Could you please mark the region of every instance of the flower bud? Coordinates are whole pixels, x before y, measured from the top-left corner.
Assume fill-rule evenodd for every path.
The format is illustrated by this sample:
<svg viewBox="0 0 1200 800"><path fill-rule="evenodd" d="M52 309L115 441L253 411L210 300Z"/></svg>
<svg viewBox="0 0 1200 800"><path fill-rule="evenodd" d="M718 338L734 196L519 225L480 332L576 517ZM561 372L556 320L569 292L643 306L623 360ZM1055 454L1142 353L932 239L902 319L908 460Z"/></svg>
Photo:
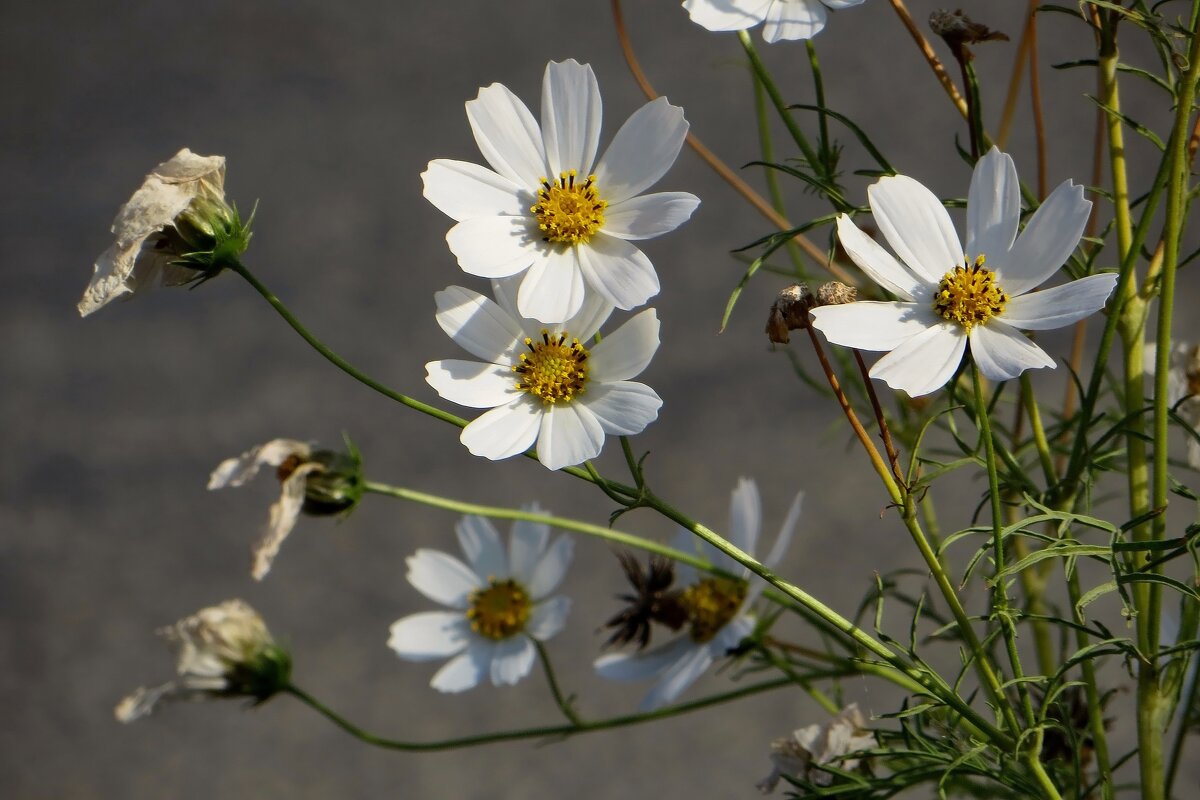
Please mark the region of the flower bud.
<svg viewBox="0 0 1200 800"><path fill-rule="evenodd" d="M288 686L290 678L291 656L275 643L260 615L243 601L234 599L200 611L158 631L176 651L178 679L153 688L140 688L119 703L114 712L119 721L127 723L150 714L160 701L178 699L207 699L215 697L250 697L260 704Z"/></svg>
<svg viewBox="0 0 1200 800"><path fill-rule="evenodd" d="M857 288L835 281L830 281L819 287L816 297L816 306L837 305L855 302L857 298Z"/></svg>

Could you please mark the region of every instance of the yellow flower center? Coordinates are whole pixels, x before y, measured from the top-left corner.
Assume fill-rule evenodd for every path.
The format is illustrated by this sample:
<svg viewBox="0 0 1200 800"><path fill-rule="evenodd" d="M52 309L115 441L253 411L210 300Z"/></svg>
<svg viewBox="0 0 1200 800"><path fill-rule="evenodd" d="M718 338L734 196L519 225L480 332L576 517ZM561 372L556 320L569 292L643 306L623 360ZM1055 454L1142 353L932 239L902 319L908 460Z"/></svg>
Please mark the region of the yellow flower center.
<svg viewBox="0 0 1200 800"><path fill-rule="evenodd" d="M565 332L553 337L543 329L540 342L529 337L523 341L530 352L520 355L520 363L513 366L512 370L520 375L516 387L548 404L568 402L585 390L587 379L587 366L585 362L589 354L576 338L569 341Z"/></svg>
<svg viewBox="0 0 1200 800"><path fill-rule="evenodd" d="M466 614L473 631L486 638L493 640L502 640L521 632L529 618L532 606L530 599L525 589L511 579L501 581L490 577L488 586L472 592L469 597L469 607Z"/></svg>
<svg viewBox="0 0 1200 800"><path fill-rule="evenodd" d="M591 238L604 224L604 213L607 203L601 199L595 187L595 176L590 174L584 182L576 182L576 170L561 173L557 183L552 183L543 177L537 193L539 202L530 208L544 234L545 241L570 245L589 242Z"/></svg>
<svg viewBox="0 0 1200 800"><path fill-rule="evenodd" d="M957 266L943 277L939 283L933 306L935 311L946 320L959 323L968 334L975 325L982 324L1003 311L1009 297L995 281L995 274L984 267L985 257L981 254L971 266Z"/></svg>
<svg viewBox="0 0 1200 800"><path fill-rule="evenodd" d="M722 627L735 617L746 597L747 589L745 582L721 578L706 578L690 586L682 592L679 602L686 611L690 625L690 635L693 641L702 643L710 641Z"/></svg>

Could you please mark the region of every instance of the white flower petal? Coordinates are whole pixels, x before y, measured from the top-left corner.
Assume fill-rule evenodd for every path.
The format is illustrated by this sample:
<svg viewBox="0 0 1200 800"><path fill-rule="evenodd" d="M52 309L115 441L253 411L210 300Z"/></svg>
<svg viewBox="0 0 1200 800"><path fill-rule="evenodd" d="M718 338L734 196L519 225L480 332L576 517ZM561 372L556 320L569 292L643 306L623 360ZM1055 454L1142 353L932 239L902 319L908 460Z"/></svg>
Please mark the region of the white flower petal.
<svg viewBox="0 0 1200 800"><path fill-rule="evenodd" d="M562 330L584 343L589 342L614 310L614 306L605 298L597 292L585 292L585 298L583 304L578 312L560 326Z"/></svg>
<svg viewBox="0 0 1200 800"><path fill-rule="evenodd" d="M542 252L525 275L520 285L518 296L518 308L522 317L550 324L564 321L578 313L585 300L584 279L578 261L578 247L566 247L550 244Z"/></svg>
<svg viewBox="0 0 1200 800"><path fill-rule="evenodd" d="M467 115L478 147L490 165L499 173L532 192L548 173L541 132L536 121L523 102L504 85L496 83L480 90L476 99L466 103Z"/></svg>
<svg viewBox="0 0 1200 800"><path fill-rule="evenodd" d="M582 65L573 59L562 62L549 62L544 73L542 93L542 132L552 179L569 170L577 170L580 176L587 177L594 163L600 135L602 112L601 98L597 81L590 65Z"/></svg>
<svg viewBox="0 0 1200 800"><path fill-rule="evenodd" d="M443 552L426 548L421 548L405 560L408 570L406 577L410 584L430 600L452 608L467 609L469 594L482 585L474 571L458 559Z"/></svg>
<svg viewBox="0 0 1200 800"><path fill-rule="evenodd" d="M673 164L684 141L689 127L684 117L683 109L672 105L663 96L643 106L625 121L595 168L597 190L605 201L614 205L637 195L657 182Z"/></svg>
<svg viewBox="0 0 1200 800"><path fill-rule="evenodd" d="M657 418L662 401L656 392L643 384L629 381L620 381L590 386L580 401L596 418L607 435L636 435Z"/></svg>
<svg viewBox="0 0 1200 800"><path fill-rule="evenodd" d="M493 408L507 404L522 395L511 367L464 360L441 360L426 363L426 381L442 398L463 406L475 408Z"/></svg>
<svg viewBox="0 0 1200 800"><path fill-rule="evenodd" d="M596 381L609 382L626 380L637 376L644 370L658 349L660 342L660 325L655 309L647 309L632 317L612 333L606 336L590 350L588 362L589 373Z"/></svg>
<svg viewBox="0 0 1200 800"><path fill-rule="evenodd" d="M525 588L529 589L538 566L546 551L550 536L550 526L544 523L525 520L515 520L512 526L509 542L508 557L510 568L509 575ZM535 505L530 510L535 513L543 511Z"/></svg>
<svg viewBox="0 0 1200 800"><path fill-rule="evenodd" d="M414 614L400 619L391 625L388 645L399 657L412 661L420 661L441 659L457 654L467 647L471 637L469 625L461 612L434 611Z"/></svg>
<svg viewBox="0 0 1200 800"><path fill-rule="evenodd" d="M655 684L644 697L639 706L639 711L648 712L673 702L710 667L714 660L713 654L708 646L693 644L679 659L665 669Z"/></svg>
<svg viewBox="0 0 1200 800"><path fill-rule="evenodd" d="M681 658L693 645L688 635L681 635L656 648L639 652L616 652L603 655L594 662L595 671L603 678L618 681L638 681L648 679L657 675Z"/></svg>
<svg viewBox="0 0 1200 800"><path fill-rule="evenodd" d="M540 601L556 589L565 575L573 555L574 541L567 536L559 536L546 548L536 566L531 577L526 585L530 595L536 601Z"/></svg>
<svg viewBox="0 0 1200 800"><path fill-rule="evenodd" d="M436 319L443 331L458 345L480 359L492 363L510 362L521 347L525 333L518 321L507 311L495 302L472 290L456 286L451 286L435 294Z"/></svg>
<svg viewBox="0 0 1200 800"><path fill-rule="evenodd" d="M639 249L629 242L601 233L594 236L588 245L577 247L580 269L589 286L617 307L626 310L642 305L659 292L660 284L652 263Z"/></svg>
<svg viewBox="0 0 1200 800"><path fill-rule="evenodd" d="M922 294L926 284L898 261L880 245L856 226L848 215L842 213L837 220L837 230L840 243L855 264L869 277L878 284L901 299L909 301L915 300L918 294Z"/></svg>
<svg viewBox="0 0 1200 800"><path fill-rule="evenodd" d="M946 322L931 327L903 342L877 362L869 371L870 377L885 381L890 387L904 391L914 397L930 393L944 385L954 373L961 362L967 339L961 327L952 323Z"/></svg>
<svg viewBox="0 0 1200 800"><path fill-rule="evenodd" d="M822 3L829 8L835 10L839 10L856 6L861 4L866 0L821 0Z"/></svg>
<svg viewBox="0 0 1200 800"><path fill-rule="evenodd" d="M657 237L673 230L688 220L700 203L700 199L686 192L664 192L634 197L615 205L610 205L605 211L604 233L625 240L641 240Z"/></svg>
<svg viewBox="0 0 1200 800"><path fill-rule="evenodd" d="M562 595L558 595L535 605L525 628L527 634L540 641L545 641L555 636L564 628L571 606L571 599Z"/></svg>
<svg viewBox="0 0 1200 800"><path fill-rule="evenodd" d="M822 332L830 342L862 350L879 351L890 350L940 322L930 307L913 303L895 302L860 301L846 304L822 306L812 309L813 326Z"/></svg>
<svg viewBox="0 0 1200 800"><path fill-rule="evenodd" d="M530 218L515 216L493 216L467 219L456 224L445 236L450 250L456 257L459 265L466 273L486 278L498 278L517 274L537 261L540 235Z"/></svg>
<svg viewBox="0 0 1200 800"><path fill-rule="evenodd" d="M468 514L460 519L455 527L457 537L463 552L482 585L492 578L504 578L511 575L506 551L494 526L487 518Z"/></svg>
<svg viewBox="0 0 1200 800"><path fill-rule="evenodd" d="M728 31L748 29L762 22L766 15L767 9L774 0L685 0L683 7L687 10L692 21L711 31Z"/></svg>
<svg viewBox="0 0 1200 800"><path fill-rule="evenodd" d="M252 547L252 560L251 575L256 580L262 580L269 571L282 544L294 527L304 503L308 476L313 473L324 471L324 466L316 463L306 463L298 466L283 483L280 498L269 508L269 520L261 538Z"/></svg>
<svg viewBox="0 0 1200 800"><path fill-rule="evenodd" d="M973 263L978 254L985 255L988 267L994 270L1002 264L1015 239L1020 219L1021 208L1019 180L1015 166L1010 156L993 147L975 166L970 185L967 208L966 261Z"/></svg>
<svg viewBox="0 0 1200 800"><path fill-rule="evenodd" d="M869 203L878 226L892 248L904 263L927 284L937 284L946 273L962 263L964 254L948 213L934 194L914 179L901 175L882 178L868 189Z"/></svg>
<svg viewBox="0 0 1200 800"><path fill-rule="evenodd" d="M1078 244L1086 226L1092 205L1084 196L1084 188L1068 180L1059 185L1036 211L1002 263L996 266L996 280L1011 298L1023 294L1038 286L1055 273L1068 259Z"/></svg>
<svg viewBox="0 0 1200 800"><path fill-rule="evenodd" d="M998 319L1009 325L1028 330L1044 330L1064 327L1096 312L1102 308L1115 287L1118 276L1114 273L1101 273L1082 278L1064 285L1015 297L1008 302Z"/></svg>
<svg viewBox="0 0 1200 800"><path fill-rule="evenodd" d="M472 454L494 460L503 459L526 451L532 446L538 435L542 414L540 402L533 401L525 394L506 405L495 408L485 413L466 426L460 435L460 441Z"/></svg>
<svg viewBox="0 0 1200 800"><path fill-rule="evenodd" d="M537 442L537 453L540 462L549 469L556 470L579 464L598 455L602 449L604 438L604 431L594 414L580 403L573 402L566 405L548 405L543 415Z"/></svg>
<svg viewBox="0 0 1200 800"><path fill-rule="evenodd" d="M277 439L252 448L237 457L223 460L210 475L207 488L211 490L229 487L240 487L256 476L262 465L277 467L292 456L297 456L306 460L311 454L311 448L308 443L289 439Z"/></svg>
<svg viewBox="0 0 1200 800"><path fill-rule="evenodd" d="M421 174L424 197L443 213L457 221L480 217L513 216L524 216L534 201L528 187L518 185L508 178L479 165L455 160L437 159L429 162L426 171Z"/></svg>
<svg viewBox="0 0 1200 800"><path fill-rule="evenodd" d="M761 498L756 482L752 479L742 477L731 494L728 536L731 543L748 554L754 553L761 530Z"/></svg>
<svg viewBox="0 0 1200 800"><path fill-rule="evenodd" d="M536 658L536 650L533 644L527 637L518 635L497 642L494 649L490 666L490 676L494 686L513 685L529 674Z"/></svg>
<svg viewBox="0 0 1200 800"><path fill-rule="evenodd" d="M790 543L799 520L803 504L804 492L797 492L779 531L771 550L762 562L765 566L773 568L780 562Z"/></svg>
<svg viewBox="0 0 1200 800"><path fill-rule="evenodd" d="M1054 360L1037 345L1017 330L993 318L987 324L975 326L970 335L971 355L979 369L985 376L994 381L1004 381L1014 378L1029 369L1055 366Z"/></svg>
<svg viewBox="0 0 1200 800"><path fill-rule="evenodd" d="M824 28L827 15L826 9L819 0L777 0L768 9L762 36L766 42L773 43L779 40L798 40L809 39L816 35Z"/></svg>
<svg viewBox="0 0 1200 800"><path fill-rule="evenodd" d="M445 693L456 693L474 688L488 672L492 661L492 655L495 648L493 644L476 638L471 641L466 651L452 659L435 674L430 684L432 688Z"/></svg>

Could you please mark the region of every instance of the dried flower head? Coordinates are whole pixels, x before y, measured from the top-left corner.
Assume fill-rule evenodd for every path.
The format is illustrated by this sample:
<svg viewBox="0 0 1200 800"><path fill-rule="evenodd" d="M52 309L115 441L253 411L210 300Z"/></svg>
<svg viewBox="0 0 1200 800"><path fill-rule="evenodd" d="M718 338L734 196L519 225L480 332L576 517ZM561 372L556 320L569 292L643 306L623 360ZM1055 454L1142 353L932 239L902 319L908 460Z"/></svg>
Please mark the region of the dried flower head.
<svg viewBox="0 0 1200 800"><path fill-rule="evenodd" d="M234 207L226 202L224 192L225 160L223 156L200 156L185 148L153 170L126 204L121 207L111 228L116 240L95 262L93 278L77 306L81 316L87 316L123 295L130 295L157 284L175 286L210 279L239 257L249 245L251 219L243 223Z"/></svg>
<svg viewBox="0 0 1200 800"><path fill-rule="evenodd" d="M616 629L605 643L604 647L621 646L637 641L637 650L643 650L650 642L653 623L659 623L676 632L687 622L687 612L680 601L681 591L671 589L674 579L673 562L664 556L651 555L644 573L635 555L627 551L618 551L616 555L634 592L617 596L628 605L607 621L603 627Z"/></svg>
<svg viewBox="0 0 1200 800"><path fill-rule="evenodd" d="M785 344L790 341L790 331L808 327L810 323L809 311L817 302L805 284L794 284L781 290L771 307L765 331L771 342Z"/></svg>
<svg viewBox="0 0 1200 800"><path fill-rule="evenodd" d="M835 281L830 281L819 287L816 298L816 305L820 306L845 304L855 302L857 298L857 288Z"/></svg>
<svg viewBox="0 0 1200 800"><path fill-rule="evenodd" d="M805 779L819 786L828 786L833 783L834 775L819 768L823 764L835 764L838 768L849 771L857 769L863 762L863 758L846 756L874 746L875 738L866 727L866 720L856 703L851 703L827 723L810 725L795 731L789 736L772 741L770 755L773 765L771 773L756 785L763 794L772 793L783 776Z"/></svg>
<svg viewBox="0 0 1200 800"><path fill-rule="evenodd" d="M234 458L226 459L211 473L207 488L211 490L244 485L255 476L263 465L274 467L281 484L281 496L270 508L269 520L261 537L252 547L252 576L259 581L267 574L283 542L290 533L301 512L314 516L350 513L361 498L363 490L361 459L352 442L346 438L347 453L313 448L308 443L287 439L277 439L255 447Z"/></svg>
<svg viewBox="0 0 1200 800"><path fill-rule="evenodd" d="M959 61L970 61L973 56L965 45L988 41L1008 41L1009 37L1004 33L992 30L983 24L974 22L960 9L952 12L947 10L935 10L930 14L929 21L931 29L945 40Z"/></svg>
<svg viewBox="0 0 1200 800"><path fill-rule="evenodd" d="M140 688L120 702L113 713L120 722L127 723L150 714L161 701L176 699L207 699L213 697L244 696L254 698L256 703L263 702L288 685L291 662L290 655L275 643L260 615L244 601L234 599L202 610L158 631L176 651L178 679L153 688Z"/></svg>

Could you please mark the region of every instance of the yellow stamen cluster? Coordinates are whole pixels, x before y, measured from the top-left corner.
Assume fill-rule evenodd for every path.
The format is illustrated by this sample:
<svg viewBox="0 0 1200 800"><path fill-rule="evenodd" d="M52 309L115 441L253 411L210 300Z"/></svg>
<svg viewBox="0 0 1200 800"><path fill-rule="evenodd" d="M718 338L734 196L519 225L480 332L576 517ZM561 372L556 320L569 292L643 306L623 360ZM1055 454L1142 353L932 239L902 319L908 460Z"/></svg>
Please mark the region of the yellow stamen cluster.
<svg viewBox="0 0 1200 800"><path fill-rule="evenodd" d="M985 259L981 254L972 265L956 267L941 279L934 301L934 310L946 320L959 323L969 335L973 326L985 323L988 319L1001 313L1010 298L995 281L995 274L984 267Z"/></svg>
<svg viewBox="0 0 1200 800"><path fill-rule="evenodd" d="M576 338L569 341L565 332L553 337L543 329L540 342L526 336L524 343L531 353L520 355L520 363L513 366L512 370L520 375L516 387L548 404L568 402L585 390L587 379L587 360L589 353Z"/></svg>
<svg viewBox="0 0 1200 800"><path fill-rule="evenodd" d="M472 592L469 597L469 607L466 614L473 631L488 639L495 640L505 639L523 631L531 612L532 604L528 594L521 586L511 579L501 580L491 578L487 587Z"/></svg>
<svg viewBox="0 0 1200 800"><path fill-rule="evenodd" d="M690 635L693 642L702 643L711 640L722 627L735 617L746 597L747 586L744 582L720 578L706 578L690 586L681 593L679 600L680 604L686 611L690 625Z"/></svg>
<svg viewBox="0 0 1200 800"><path fill-rule="evenodd" d="M604 225L604 213L607 203L600 198L595 186L595 176L591 175L581 183L576 183L576 170L560 173L558 181L553 183L542 177L538 195L538 202L530 209L535 216L545 241L573 245L587 242Z"/></svg>

